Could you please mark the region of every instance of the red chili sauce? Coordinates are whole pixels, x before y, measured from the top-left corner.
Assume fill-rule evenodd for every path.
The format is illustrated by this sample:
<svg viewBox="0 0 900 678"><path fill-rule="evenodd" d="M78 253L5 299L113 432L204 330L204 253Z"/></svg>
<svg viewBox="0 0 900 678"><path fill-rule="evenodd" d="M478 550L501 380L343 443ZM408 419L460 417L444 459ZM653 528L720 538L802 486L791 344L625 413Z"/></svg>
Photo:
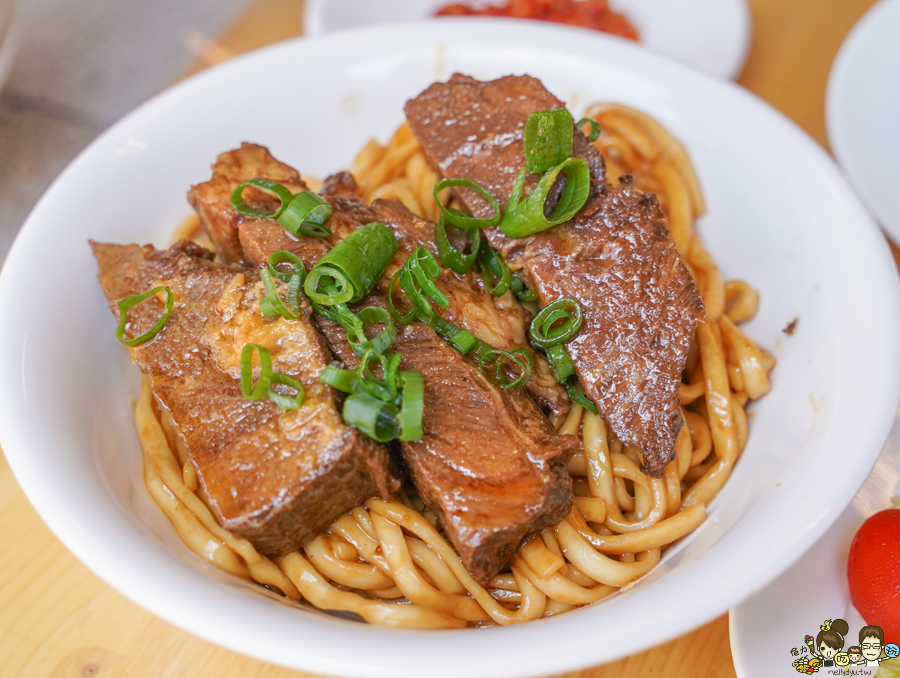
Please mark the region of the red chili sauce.
<svg viewBox="0 0 900 678"><path fill-rule="evenodd" d="M461 3L449 4L438 10L436 16L492 16L535 19L589 28L638 41L638 34L636 30L622 14L612 11L607 0L510 0L504 5L475 7Z"/></svg>

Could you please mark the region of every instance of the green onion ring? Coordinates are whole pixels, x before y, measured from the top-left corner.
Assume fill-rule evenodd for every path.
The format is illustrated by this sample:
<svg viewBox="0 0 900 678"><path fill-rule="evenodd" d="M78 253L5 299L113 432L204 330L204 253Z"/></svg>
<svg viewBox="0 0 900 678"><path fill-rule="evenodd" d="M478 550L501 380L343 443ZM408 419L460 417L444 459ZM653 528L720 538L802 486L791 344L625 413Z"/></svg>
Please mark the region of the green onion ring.
<svg viewBox="0 0 900 678"><path fill-rule="evenodd" d="M297 319L300 315L300 307L298 299L300 287L301 276L297 274L292 275L288 287L287 306L282 300L275 286L273 277L268 269L262 269L261 275L265 296L260 299L260 309L265 317L272 317L279 315L286 319Z"/></svg>
<svg viewBox="0 0 900 678"><path fill-rule="evenodd" d="M339 391L346 393L351 393L353 389L356 378L356 372L352 370L344 369L329 365L323 371L319 377L319 381L328 385Z"/></svg>
<svg viewBox="0 0 900 678"><path fill-rule="evenodd" d="M558 165L572 156L574 131L572 117L566 108L533 112L529 116L524 127L523 143L527 172L532 173L540 173Z"/></svg>
<svg viewBox="0 0 900 678"><path fill-rule="evenodd" d="M507 264L497 252L484 241L478 253L483 273L486 272L498 282L492 286L486 276L484 278L485 285L493 296L502 296L510 287L512 283L512 273Z"/></svg>
<svg viewBox="0 0 900 678"><path fill-rule="evenodd" d="M345 423L356 428L378 442L385 442L397 438L400 434L399 410L394 404L381 401L367 393L354 393L345 399L342 411L342 417Z"/></svg>
<svg viewBox="0 0 900 678"><path fill-rule="evenodd" d="M449 269L459 274L464 274L470 271L476 260L481 242L481 231L477 229L465 230L459 229L468 236L470 243L470 252L467 254L455 248L450 242L446 230L447 226L445 218L441 216L435 230L435 242L441 262Z"/></svg>
<svg viewBox="0 0 900 678"><path fill-rule="evenodd" d="M396 288L400 281L400 277L405 269L402 267L395 272L390 281L386 297L389 311L391 316L396 323L401 326L405 325L413 321L416 317L417 310L414 304L408 313L404 315L397 310L393 299Z"/></svg>
<svg viewBox="0 0 900 678"><path fill-rule="evenodd" d="M271 354L268 349L258 344L247 343L242 349L240 362L241 366L241 390L243 395L247 400L258 401L265 397L272 380L273 372ZM253 374L252 357L255 350L259 352L261 371L260 376L255 386L253 384Z"/></svg>
<svg viewBox="0 0 900 678"><path fill-rule="evenodd" d="M298 274L304 278L306 274L305 265L298 255L286 250L279 250L272 253L268 258L267 264L269 272L274 276L285 282L289 282L293 275ZM292 265L294 269L293 273L285 273L277 269L277 265L288 263Z"/></svg>
<svg viewBox="0 0 900 678"><path fill-rule="evenodd" d="M525 349L518 348L508 352L500 349L490 348L483 356L479 356L480 367L486 378L494 384L504 389L518 388L528 382L533 371L533 360L530 355ZM503 367L506 360L510 360L520 367L520 374L516 379L510 380L504 372Z"/></svg>
<svg viewBox="0 0 900 678"><path fill-rule="evenodd" d="M127 296L115 302L120 313L120 320L115 335L121 342L129 346L141 345L156 336L168 322L174 306L174 295L168 287L162 286L157 286L145 293ZM128 320L128 313L133 307L154 296L162 291L166 293L165 309L159 320L147 331L131 339L125 339L125 331Z"/></svg>
<svg viewBox="0 0 900 678"><path fill-rule="evenodd" d="M526 237L571 220L584 205L590 195L591 185L590 171L586 161L581 158L569 158L544 174L529 197L520 201L524 186L525 170L520 171L508 202L504 216L498 228L506 235L513 238ZM561 171L566 175L566 182L558 201L549 216L545 216L544 209L547 198Z"/></svg>
<svg viewBox="0 0 900 678"><path fill-rule="evenodd" d="M331 230L324 225L333 213L331 204L312 191L304 191L293 196L277 218L278 222L289 232L296 236L301 234L312 237L328 237L332 235Z"/></svg>
<svg viewBox="0 0 900 678"><path fill-rule="evenodd" d="M581 386L576 379L571 379L566 382L567 394L572 401L582 406L594 414L598 414L598 410L596 406L585 394Z"/></svg>
<svg viewBox="0 0 900 678"><path fill-rule="evenodd" d="M368 349L380 354L387 350L393 343L396 337L396 329L387 310L377 306L362 308L355 317L360 322L351 329L346 328L348 341L356 355L362 356ZM365 328L370 324L384 323L385 328L370 340L365 333Z"/></svg>
<svg viewBox="0 0 900 678"><path fill-rule="evenodd" d="M511 289L518 300L523 301L537 301L537 293L534 289L528 289L521 277L517 274L513 274L511 284Z"/></svg>
<svg viewBox="0 0 900 678"><path fill-rule="evenodd" d="M321 306L359 301L371 291L381 274L398 250L399 246L394 233L381 223L372 222L354 231L322 257L309 273L304 284L306 295Z"/></svg>
<svg viewBox="0 0 900 678"><path fill-rule="evenodd" d="M400 408L399 417L401 431L399 437L400 441L412 441L421 439L424 434L422 422L424 407L424 379L422 373L418 371L401 371L399 375L402 385L402 403Z"/></svg>
<svg viewBox="0 0 900 678"><path fill-rule="evenodd" d="M494 226L500 223L502 214L499 205L489 191L470 179L460 178L446 178L439 181L435 186L433 193L435 200L441 211L443 218L452 225L465 230L479 229ZM494 212L493 216L486 218L475 218L467 215L458 210L446 207L439 199L439 194L444 188L457 187L470 189L486 201Z"/></svg>
<svg viewBox="0 0 900 678"><path fill-rule="evenodd" d="M385 402L392 402L396 400L400 387L398 374L400 361L402 357L399 353L388 356L368 348L362 356L356 375L358 387L378 399ZM369 366L373 360L378 361L383 371L383 379L379 380L372 372Z"/></svg>
<svg viewBox="0 0 900 678"><path fill-rule="evenodd" d="M584 124L589 124L591 129L588 135L589 143L592 143L598 139L601 133L600 125L596 119L588 117L584 117L576 123L576 127L582 129Z"/></svg>
<svg viewBox="0 0 900 678"><path fill-rule="evenodd" d="M272 374L271 384L279 383L292 388L297 391L297 396L291 396L280 394L270 389L266 393L267 397L277 406L284 411L299 409L305 400L306 395L303 387L300 382L289 376L281 373L276 372Z"/></svg>
<svg viewBox="0 0 900 678"><path fill-rule="evenodd" d="M564 297L553 302L542 309L534 318L529 329L529 335L533 342L544 349L569 341L578 333L583 323L583 314L580 304L574 299L570 297Z"/></svg>
<svg viewBox="0 0 900 678"><path fill-rule="evenodd" d="M260 218L277 219L282 213L291 200L293 196L289 189L278 183L259 178L255 178L238 185L231 194L230 200L233 207L239 214ZM280 206L275 212L252 208L243 200L243 190L250 185L264 189L274 194L280 201Z"/></svg>

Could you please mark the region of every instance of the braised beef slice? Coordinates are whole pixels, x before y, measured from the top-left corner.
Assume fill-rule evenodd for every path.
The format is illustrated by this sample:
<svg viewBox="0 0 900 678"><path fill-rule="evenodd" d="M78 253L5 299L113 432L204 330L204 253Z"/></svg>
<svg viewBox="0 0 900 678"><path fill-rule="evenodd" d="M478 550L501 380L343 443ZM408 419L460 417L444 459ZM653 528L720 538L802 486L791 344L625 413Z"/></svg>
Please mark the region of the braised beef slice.
<svg viewBox="0 0 900 678"><path fill-rule="evenodd" d="M492 385L470 361L452 349L428 327L415 323L399 330L393 349L404 356L403 369L422 370L425 380L425 439L401 445L402 453L420 496L434 510L472 575L484 583L505 565L526 535L563 519L572 507L571 481L563 465L578 441L572 436L555 436L549 423L527 393L520 390L506 392ZM325 180L321 194L334 207L328 226L334 234L324 251L356 228L377 220L392 228L400 248L370 297L353 306L354 311L373 303L384 307L389 279L418 245L434 251L434 224L415 216L398 202L377 200L367 208L351 175L342 172ZM481 279L473 274L461 276L444 269L437 284L451 301L444 317L492 344L504 348L525 344L525 328L530 318L516 305L497 300L488 293ZM296 252L310 269L321 255L316 249L285 233L279 224L261 219L240 223L240 241L245 261L262 262L277 248ZM335 355L351 369L359 364L341 327L319 316L314 319ZM544 396L564 412L565 402L551 378L551 385L543 387Z"/></svg>
<svg viewBox="0 0 900 678"><path fill-rule="evenodd" d="M342 423L336 392L318 381L319 374L333 359L311 322L308 306L298 320L266 319L257 311L261 287L255 274L237 267L213 263L210 252L184 241L166 251L134 245L91 244L100 269L99 279L114 315L119 316L115 301L161 284L169 287L175 295L175 307L164 329L150 342L131 348L131 357L148 379L159 407L169 416L200 481L200 490L221 525L252 542L262 553L284 554L320 532L340 514L376 495L391 496L398 488L387 450ZM282 412L268 398L254 402L243 397L240 387L240 352L246 342L271 346L274 369L302 382L307 396L301 409ZM128 331L137 335L152 326L161 313L162 304L149 301L130 310Z"/></svg>
<svg viewBox="0 0 900 678"><path fill-rule="evenodd" d="M528 238L510 239L494 228L487 232L490 241L515 268L520 268L538 293L541 307L563 297L577 298L584 309L585 322L580 334L567 347L586 391L622 441L640 450L645 473L659 477L674 454L674 442L681 425L678 397L679 383L696 325L704 319L703 305L692 279L676 251L655 196L639 194L628 177L616 188L598 183L583 212L573 221ZM427 156L443 177L466 177L486 187L501 205L506 205L516 175L525 163L521 136L529 113L563 105L534 78L510 76L486 83L456 74L449 82L431 86L405 106L407 117ZM603 162L581 131L575 129L575 154L587 159L594 180L603 180ZM486 203L467 190L457 195L474 215L488 214Z"/></svg>
<svg viewBox="0 0 900 678"><path fill-rule="evenodd" d="M419 323L412 323L399 329L393 348L403 356L400 369L421 371L425 380L423 439L401 443L401 452L419 496L433 510L469 572L484 585L509 562L524 537L563 519L570 512L573 501L570 477L564 464L579 443L576 437L555 435L550 425L524 390L503 391L490 383L473 363L450 347L431 328ZM321 327L338 355L350 368L359 364L340 327L324 319ZM384 303L381 298L375 297L362 301L358 307Z"/></svg>

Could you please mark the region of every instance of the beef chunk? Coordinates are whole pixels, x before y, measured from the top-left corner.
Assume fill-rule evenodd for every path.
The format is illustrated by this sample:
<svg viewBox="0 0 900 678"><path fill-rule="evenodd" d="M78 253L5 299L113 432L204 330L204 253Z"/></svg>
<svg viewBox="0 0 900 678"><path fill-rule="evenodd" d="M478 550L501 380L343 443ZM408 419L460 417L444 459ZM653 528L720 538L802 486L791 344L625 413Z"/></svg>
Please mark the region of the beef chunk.
<svg viewBox="0 0 900 678"><path fill-rule="evenodd" d="M674 442L681 424L678 397L680 379L696 325L705 318L701 299L666 230L664 217L653 195L642 196L627 178L615 189L601 183L604 163L577 128L574 137L574 154L586 158L596 185L586 207L573 221L528 238L512 239L491 228L488 239L515 268L520 268L537 291L542 306L562 297L572 297L580 301L586 318L582 331L567 347L587 392L622 441L636 447L642 455L644 471L658 477L674 454ZM562 106L535 78L510 76L486 83L456 74L448 83L434 84L406 105L407 118L430 161L443 177L465 177L484 185L501 205L506 204L516 176L525 165L522 136L526 120L532 112ZM469 211L479 216L488 212L486 203L468 190L457 194Z"/></svg>
<svg viewBox="0 0 900 678"><path fill-rule="evenodd" d="M211 253L184 241L165 252L146 246L91 243L100 269L99 281L115 315L119 316L115 300L163 284L175 294L175 307L164 329L153 340L130 349L133 360L149 380L158 404L170 414L177 432L198 475L204 497L222 526L251 541L261 552L278 555L295 549L342 513L376 495L391 496L398 487L387 450L342 423L336 393L317 379L332 357L312 325L308 306L298 320L266 319L257 310L262 287L254 273L211 262ZM245 343L257 343L271 348L274 369L300 381L307 392L301 409L283 412L267 399L255 402L244 399L240 387L240 354ZM161 312L148 301L129 311L130 330L137 335L152 326Z"/></svg>

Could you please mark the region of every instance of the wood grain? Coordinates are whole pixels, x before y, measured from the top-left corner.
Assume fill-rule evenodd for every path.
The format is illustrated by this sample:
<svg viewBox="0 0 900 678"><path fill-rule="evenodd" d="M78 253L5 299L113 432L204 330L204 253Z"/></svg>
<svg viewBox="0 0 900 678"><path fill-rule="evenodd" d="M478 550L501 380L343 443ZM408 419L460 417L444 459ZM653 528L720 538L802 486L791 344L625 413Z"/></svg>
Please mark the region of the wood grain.
<svg viewBox="0 0 900 678"><path fill-rule="evenodd" d="M310 674L288 670L235 654L194 637L154 617L111 589L85 568L55 538L28 503L0 451L0 545L5 546L0 564L0 676L70 678L213 676L217 678L302 678ZM751 52L738 82L779 108L821 143L825 144L824 97L829 68L842 40L873 0L750 0L754 29ZM656 648L613 663L570 674L566 678L647 678L651 676L729 678L736 676L728 642L726 615L701 628ZM238 53L302 33L302 0L258 0L244 18L217 40L225 49ZM200 62L191 71L204 67Z"/></svg>

